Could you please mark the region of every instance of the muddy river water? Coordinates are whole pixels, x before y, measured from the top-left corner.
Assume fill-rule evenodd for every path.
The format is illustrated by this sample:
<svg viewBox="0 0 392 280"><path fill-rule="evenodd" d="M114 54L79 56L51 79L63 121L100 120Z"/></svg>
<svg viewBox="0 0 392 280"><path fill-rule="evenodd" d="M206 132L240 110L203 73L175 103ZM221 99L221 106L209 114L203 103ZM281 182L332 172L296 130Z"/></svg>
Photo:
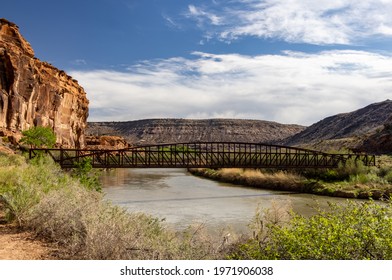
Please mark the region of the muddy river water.
<svg viewBox="0 0 392 280"><path fill-rule="evenodd" d="M317 205L324 207L330 202L342 202L346 199L335 198L305 194L296 194L284 192L250 188L241 186L217 182L211 180L193 176L184 169L117 169L104 172L101 179L106 198L116 204L124 207L133 212L144 212L165 220L169 225L177 229L182 229L192 224L203 223L210 229L229 228L239 231L244 231L254 215L258 207L269 208L272 203L290 204L295 212L307 216L313 214Z"/></svg>

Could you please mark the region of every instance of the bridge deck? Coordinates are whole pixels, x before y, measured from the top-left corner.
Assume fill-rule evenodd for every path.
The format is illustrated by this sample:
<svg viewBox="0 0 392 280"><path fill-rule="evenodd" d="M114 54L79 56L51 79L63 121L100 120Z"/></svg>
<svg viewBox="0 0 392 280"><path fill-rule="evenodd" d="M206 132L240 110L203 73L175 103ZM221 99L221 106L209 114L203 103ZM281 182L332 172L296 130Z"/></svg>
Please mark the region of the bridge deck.
<svg viewBox="0 0 392 280"><path fill-rule="evenodd" d="M351 159L357 161L361 161L366 165L375 165L375 156L362 154L331 154L311 150L292 147L265 144L218 142L205 142L201 143L184 143L153 145L142 146L119 150L97 150L75 149L31 149L29 153L31 159L40 153L47 153L64 168L75 168L79 162L88 159L94 168L230 168L234 167L245 168L335 168Z"/></svg>

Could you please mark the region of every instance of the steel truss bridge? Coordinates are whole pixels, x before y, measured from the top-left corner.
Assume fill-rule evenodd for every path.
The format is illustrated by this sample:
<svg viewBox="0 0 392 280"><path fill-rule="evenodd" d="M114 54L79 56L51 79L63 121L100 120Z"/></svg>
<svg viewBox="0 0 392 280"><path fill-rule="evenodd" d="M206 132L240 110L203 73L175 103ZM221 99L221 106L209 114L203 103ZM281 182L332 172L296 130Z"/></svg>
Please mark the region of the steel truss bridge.
<svg viewBox="0 0 392 280"><path fill-rule="evenodd" d="M68 149L29 149L29 157L33 158L42 153L48 154L63 168L73 168L85 160L89 160L93 168L266 168L287 169L296 168L300 169L307 168L335 168L349 160L361 161L367 166L376 165L375 155L357 154L334 154L299 148L285 146L256 143L207 142L196 142L194 143L180 143L138 146L126 149L112 150Z"/></svg>

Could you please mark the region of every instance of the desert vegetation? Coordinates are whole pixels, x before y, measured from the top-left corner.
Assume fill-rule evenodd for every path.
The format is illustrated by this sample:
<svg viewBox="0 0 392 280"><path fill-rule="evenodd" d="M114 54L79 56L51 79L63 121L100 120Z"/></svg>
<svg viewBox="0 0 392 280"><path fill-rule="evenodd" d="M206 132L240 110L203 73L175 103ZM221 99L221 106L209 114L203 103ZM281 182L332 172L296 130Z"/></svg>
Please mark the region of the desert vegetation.
<svg viewBox="0 0 392 280"><path fill-rule="evenodd" d="M129 213L125 210L112 204L104 199L104 194L91 187L91 180L86 185L86 176L77 177L61 170L51 159L44 156L38 158L28 163L24 157L16 155L0 155L0 192L1 206L9 222L17 223L20 228L32 231L37 237L59 245L58 258L63 259L212 259L221 258L225 248L226 239L218 237L215 239L208 235L202 226L191 227L181 232L173 231L158 219L142 213ZM87 167L82 166L82 175Z"/></svg>
<svg viewBox="0 0 392 280"><path fill-rule="evenodd" d="M229 259L274 259L287 260L310 259L314 260L369 259L392 259L392 208L390 202L378 203L373 201L359 202L352 201L342 205L331 204L328 210L318 210L317 214L309 218L305 218L290 211L288 204L275 205L270 209L258 212L252 224L253 236L234 245L231 252L228 256Z"/></svg>
<svg viewBox="0 0 392 280"><path fill-rule="evenodd" d="M199 224L182 231L174 231L163 221L142 213L130 213L123 209L108 202L98 187L94 187L94 177L88 177L88 162L72 173L63 171L49 158L42 156L30 161L19 155L0 155L0 207L10 223L15 223L22 229L32 231L36 237L57 245L59 249L53 258L68 259L392 259L392 206L390 202L358 201L335 205L331 204L329 210L318 210L317 214L308 218L296 214L291 211L289 201L281 204L274 202L271 208L258 210L250 224L248 233L238 236L232 233L229 240L226 232L212 236ZM259 171L221 170L226 178L246 175L250 183L256 184L263 182L274 181L275 186L289 185L293 188L305 180L309 174L291 174L283 171L274 173L267 172L260 175ZM372 171L365 176L378 176L377 183L384 182L387 186L390 171L386 166ZM357 175L350 171L345 184L358 183Z"/></svg>
<svg viewBox="0 0 392 280"><path fill-rule="evenodd" d="M361 162L349 161L335 169L317 169L301 170L297 171L293 170L283 170L253 169L255 170L234 168L226 169L191 169L190 172L196 175L221 181L226 182L254 187L287 191L308 193L349 198L356 198L389 199L392 192L392 157L384 155L378 158L378 166L369 167L362 164Z"/></svg>

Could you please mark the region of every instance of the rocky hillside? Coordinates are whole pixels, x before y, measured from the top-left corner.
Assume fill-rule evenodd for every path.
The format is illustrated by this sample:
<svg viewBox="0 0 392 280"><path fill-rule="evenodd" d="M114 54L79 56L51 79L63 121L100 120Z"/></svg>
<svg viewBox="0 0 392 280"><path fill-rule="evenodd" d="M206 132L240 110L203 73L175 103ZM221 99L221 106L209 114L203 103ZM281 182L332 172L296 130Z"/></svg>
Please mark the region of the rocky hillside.
<svg viewBox="0 0 392 280"><path fill-rule="evenodd" d="M55 67L34 57L34 52L31 46L21 35L16 25L4 19L0 19L0 134L16 141L21 137L20 132L38 125L52 127L57 135L57 143L62 146L75 147L83 146L85 142L84 135L88 113L88 102L85 91L74 79Z"/></svg>
<svg viewBox="0 0 392 280"><path fill-rule="evenodd" d="M375 133L369 135L357 148L359 151L363 151L368 153L381 154L392 154L392 115L383 126L382 129L376 130Z"/></svg>
<svg viewBox="0 0 392 280"><path fill-rule="evenodd" d="M342 148L342 147L355 149L362 146L362 144L376 133L384 129L384 126L389 120L392 115L392 100L387 100L382 102L372 104L358 110L348 113L344 113L329 117L312 125L303 131L285 140L283 143L287 145L298 146L302 146L322 148Z"/></svg>
<svg viewBox="0 0 392 280"><path fill-rule="evenodd" d="M148 120L143 120L124 122L88 122L87 134L96 136L103 135L115 135L124 137L130 144L144 144L167 143L182 142L205 141L227 141L250 142L274 142L278 141L302 131L305 127L297 125L286 125L273 122L253 120L215 119L200 120L180 119L152 119Z"/></svg>

